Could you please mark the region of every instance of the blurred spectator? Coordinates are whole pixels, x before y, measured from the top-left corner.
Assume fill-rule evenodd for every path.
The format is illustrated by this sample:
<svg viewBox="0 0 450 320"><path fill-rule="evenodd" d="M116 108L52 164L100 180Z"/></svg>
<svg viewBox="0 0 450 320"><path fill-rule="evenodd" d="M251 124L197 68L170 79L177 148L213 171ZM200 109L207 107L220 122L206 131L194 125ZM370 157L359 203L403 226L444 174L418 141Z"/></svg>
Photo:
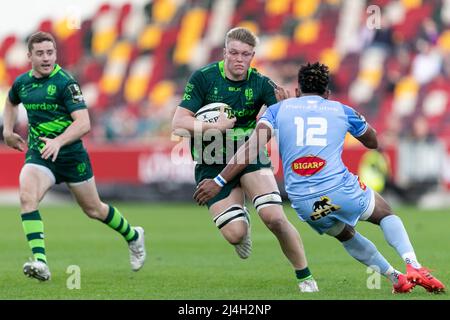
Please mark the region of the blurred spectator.
<svg viewBox="0 0 450 320"><path fill-rule="evenodd" d="M412 128L412 132L408 135L400 140L398 156L399 156L398 175L399 182L408 190L409 196L417 201L427 192L434 190L439 184L442 178L443 166L443 161L445 153L444 146L430 130L427 120L422 116L417 116L413 122Z"/></svg>
<svg viewBox="0 0 450 320"><path fill-rule="evenodd" d="M412 63L412 75L420 85L424 85L428 83L440 73L442 65L442 57L437 49L425 40L421 39L416 41L416 46L419 53L417 54Z"/></svg>
<svg viewBox="0 0 450 320"><path fill-rule="evenodd" d="M442 72L443 70L443 75L446 77L447 81L450 80L450 55L444 55L443 61Z"/></svg>
<svg viewBox="0 0 450 320"><path fill-rule="evenodd" d="M377 192L390 197L396 195L401 202L409 202L412 200L409 196L408 192L397 184L393 178L390 160L388 155L380 148L377 150L367 150L361 159L358 170L358 175L364 183Z"/></svg>
<svg viewBox="0 0 450 320"><path fill-rule="evenodd" d="M386 119L386 126L384 130L378 135L379 139L379 144L385 148L394 148L398 147L400 134L402 130L402 124L401 119L398 115L393 114Z"/></svg>
<svg viewBox="0 0 450 320"><path fill-rule="evenodd" d="M402 45L395 48L394 55L388 57L386 72L386 89L388 92L393 93L396 85L401 79L409 73L410 66L411 62L411 58L410 53L407 47Z"/></svg>
<svg viewBox="0 0 450 320"><path fill-rule="evenodd" d="M130 110L125 107L120 107L112 110L111 114L106 120L104 124L106 131L106 139L109 141L116 141L127 140L131 138L136 138L137 134L137 130L138 124L136 116L131 113Z"/></svg>
<svg viewBox="0 0 450 320"><path fill-rule="evenodd" d="M439 37L439 33L436 24L431 18L426 18L421 26L421 28L418 37L421 39L423 39L429 43L433 45L435 45L436 44Z"/></svg>
<svg viewBox="0 0 450 320"><path fill-rule="evenodd" d="M124 5L113 3L102 5L83 20L76 43L79 47L73 49L83 53L70 71L79 77L82 89L90 97L89 106L93 115L93 133L89 137L101 142L106 136L110 140L130 140L138 142L148 141L149 136L169 137L168 130L171 108L169 103L155 107L148 97L152 95L154 84L166 81L174 83L174 92L181 93L186 79L192 71L190 64L177 64L173 59L175 47L184 41L189 44L182 53L193 59L202 50L210 60L222 59L223 43L215 41L209 28L216 24L220 26L249 24L253 26L263 41L260 50L275 50L268 45L274 33L287 39L286 47L277 58L267 58L272 55L259 55L256 67L269 75L279 84L291 90L296 84L297 68L305 59L331 61L334 66L332 93L341 100L350 102L350 87L356 78L364 85L356 90L371 99L354 105L373 119L386 123L388 129L384 132L386 144L396 144L393 140L404 127L399 123L399 129L395 128L392 112L395 108L385 108L394 93L394 89L411 74L415 81L405 81L419 86L412 91L406 84L403 89L426 95L437 77L442 76L450 82L450 34L444 18L442 1L423 1L423 6L409 10L407 2L389 0L378 2L382 12L379 28L368 28L366 7L355 2L329 1L295 1L279 14L275 15L280 21L275 21L274 14L264 8L267 2L260 0L245 0L223 1L223 10L229 9L230 19L217 20L213 8L218 4L219 0L187 0L153 1L145 0L139 5L131 4L130 19L120 20ZM23 40L15 35L0 40L0 84L10 85L16 74L26 71L29 62L16 59L24 49ZM145 77L133 79L144 87L135 104L139 105L138 110L131 110L123 94L125 85L132 75L132 65L144 54L148 55L147 69L143 72ZM182 21L195 6L207 10L207 24L199 31L200 39L179 38ZM104 55L92 55L94 27L100 23L112 26L95 35L105 41L111 38L111 48L122 47L131 49L131 54L127 54L126 50L105 50ZM320 35L304 43L292 36L293 32L308 19L311 30ZM382 48L383 58L377 67L365 62L373 47ZM105 72L109 71L108 86L118 86L117 93L113 94L99 89L100 79L104 79ZM347 30L343 37L351 42L347 50L340 51L337 36L340 29ZM415 15L425 12L428 6L433 14L427 14L420 26L413 23ZM169 11L170 21L159 21L157 17ZM100 11L109 12L107 21L99 20ZM107 67L107 60L119 61L113 70ZM61 47L67 46L68 38L60 37ZM352 16L340 14L350 7ZM48 21L40 25L51 27L55 21ZM26 129L26 119L21 119L20 125ZM119 31L127 26L131 29L129 33ZM415 112L416 100L409 115ZM411 29L416 34L405 36ZM154 43L152 50L147 46Z"/></svg>
<svg viewBox="0 0 450 320"><path fill-rule="evenodd" d="M392 25L389 19L384 15L382 15L381 20L381 28L375 29L374 35L373 38L371 45L373 46L377 46L382 47L389 51L393 48L394 42L393 32Z"/></svg>

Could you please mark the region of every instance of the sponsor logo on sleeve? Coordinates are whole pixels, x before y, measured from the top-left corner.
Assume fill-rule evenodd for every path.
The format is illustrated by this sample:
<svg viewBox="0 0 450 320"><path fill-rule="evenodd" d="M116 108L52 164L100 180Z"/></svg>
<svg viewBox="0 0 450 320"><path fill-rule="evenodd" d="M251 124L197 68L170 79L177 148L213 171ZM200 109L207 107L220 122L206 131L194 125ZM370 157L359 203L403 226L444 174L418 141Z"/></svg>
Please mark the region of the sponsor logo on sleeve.
<svg viewBox="0 0 450 320"><path fill-rule="evenodd" d="M185 92L184 92L182 100L184 101L188 101L191 100L191 93L193 90L195 86L192 83L188 82L185 88Z"/></svg>
<svg viewBox="0 0 450 320"><path fill-rule="evenodd" d="M79 103L84 101L84 99L80 88L78 84L72 84L68 87L72 97L72 101L75 103Z"/></svg>

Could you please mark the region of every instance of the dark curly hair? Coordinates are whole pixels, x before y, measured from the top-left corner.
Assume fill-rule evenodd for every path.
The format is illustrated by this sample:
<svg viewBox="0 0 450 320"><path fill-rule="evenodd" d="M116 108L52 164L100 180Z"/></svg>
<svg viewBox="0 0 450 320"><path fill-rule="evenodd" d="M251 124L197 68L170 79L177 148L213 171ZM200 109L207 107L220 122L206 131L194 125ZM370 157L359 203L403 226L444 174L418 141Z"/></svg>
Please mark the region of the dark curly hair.
<svg viewBox="0 0 450 320"><path fill-rule="evenodd" d="M329 70L327 66L316 61L313 65L309 63L302 65L298 73L298 82L302 93L316 93L321 95L325 93L328 87L329 79Z"/></svg>

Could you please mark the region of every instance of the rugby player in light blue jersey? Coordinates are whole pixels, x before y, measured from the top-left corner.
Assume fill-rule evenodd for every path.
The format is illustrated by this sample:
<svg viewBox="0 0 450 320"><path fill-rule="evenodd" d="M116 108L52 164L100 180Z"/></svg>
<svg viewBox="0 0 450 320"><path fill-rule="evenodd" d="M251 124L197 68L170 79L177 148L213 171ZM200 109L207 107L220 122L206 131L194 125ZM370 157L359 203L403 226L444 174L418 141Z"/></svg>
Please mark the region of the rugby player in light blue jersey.
<svg viewBox="0 0 450 320"><path fill-rule="evenodd" d="M393 283L393 293L409 293L417 283L430 292L444 292L444 285L420 265L403 224L399 217L393 214L391 208L380 195L368 187L347 169L341 157L345 137L348 131L365 146L372 149L377 148L378 144L375 131L357 111L339 102L328 100L329 71L327 66L317 63L304 65L299 69L298 80L297 97L284 100L269 107L259 121L255 130L251 137L238 151L234 157L216 178L229 181L252 161L257 151L265 146L273 134L277 136L280 154L283 165L286 190L293 207L301 220L305 221L320 234L327 233L340 241L348 253L357 260L381 273ZM372 243L353 228L360 219L380 226L387 241L405 261L407 273L403 274L393 268ZM199 185L194 196L198 203L202 204L216 194L221 189L220 184L211 179L202 181ZM244 163L238 163L238 159L245 159Z"/></svg>

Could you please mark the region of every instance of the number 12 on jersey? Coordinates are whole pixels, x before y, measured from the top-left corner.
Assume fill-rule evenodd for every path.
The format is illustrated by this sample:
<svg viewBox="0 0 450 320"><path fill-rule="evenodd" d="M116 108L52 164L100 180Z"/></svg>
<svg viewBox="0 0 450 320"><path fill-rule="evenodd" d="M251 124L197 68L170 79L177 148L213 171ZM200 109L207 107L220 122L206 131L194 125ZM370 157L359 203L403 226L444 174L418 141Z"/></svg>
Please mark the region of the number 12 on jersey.
<svg viewBox="0 0 450 320"><path fill-rule="evenodd" d="M306 117L306 129L305 126L305 119L301 117L295 117L294 122L297 127L297 135L296 144L298 146L327 146L327 141L326 136L328 128L328 123L326 118L320 117Z"/></svg>

